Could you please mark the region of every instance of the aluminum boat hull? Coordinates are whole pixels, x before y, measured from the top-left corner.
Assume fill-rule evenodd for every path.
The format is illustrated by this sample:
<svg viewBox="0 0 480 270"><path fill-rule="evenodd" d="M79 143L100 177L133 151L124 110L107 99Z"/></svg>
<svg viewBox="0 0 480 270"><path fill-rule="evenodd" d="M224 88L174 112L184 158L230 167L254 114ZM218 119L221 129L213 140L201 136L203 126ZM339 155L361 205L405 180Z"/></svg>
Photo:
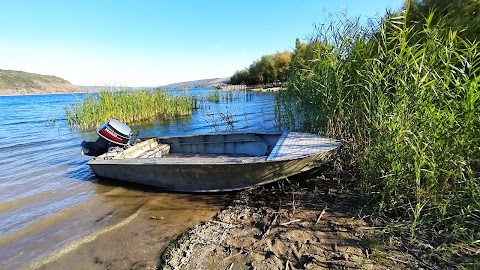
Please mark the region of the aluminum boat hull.
<svg viewBox="0 0 480 270"><path fill-rule="evenodd" d="M102 177L152 186L165 190L185 192L218 192L239 190L265 184L315 168L326 162L341 144L341 142L312 134L291 132L280 134L244 133L228 134L202 135L180 137L158 138L146 140L123 152L115 153L108 153L92 159L87 163L97 175Z"/></svg>

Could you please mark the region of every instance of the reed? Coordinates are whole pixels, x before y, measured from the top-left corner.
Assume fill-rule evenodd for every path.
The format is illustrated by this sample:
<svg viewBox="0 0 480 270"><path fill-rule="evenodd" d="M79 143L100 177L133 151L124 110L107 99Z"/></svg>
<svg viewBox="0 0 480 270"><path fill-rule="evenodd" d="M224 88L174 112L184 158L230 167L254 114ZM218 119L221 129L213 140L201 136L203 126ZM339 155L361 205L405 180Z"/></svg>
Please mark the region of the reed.
<svg viewBox="0 0 480 270"><path fill-rule="evenodd" d="M346 164L359 169L362 175L359 183L365 196L370 197L373 206L380 214L398 219L406 229L404 233L412 239L426 235L448 241L480 244L480 92L478 88L480 67L478 42L473 42L463 38L455 31L442 27L442 22L432 26L433 13L421 22L422 27L408 26L406 18L408 14L408 7L404 14L387 16L374 28L365 28L356 20L341 19L319 27L309 44L315 47L315 57L302 65L293 65L288 90L279 94L277 101L277 119L288 129L301 129L345 140L348 157L343 158Z"/></svg>
<svg viewBox="0 0 480 270"><path fill-rule="evenodd" d="M138 91L127 90L117 91L114 89L105 90L95 94L86 94L84 99L80 99L65 109L66 118L70 125L83 130L88 130L93 129L110 119L114 118L119 120L128 124L132 124L151 121L161 118L167 118L184 115L190 115L194 107L194 102L187 94L183 95L170 95L162 89L156 89L149 91L145 89Z"/></svg>
<svg viewBox="0 0 480 270"><path fill-rule="evenodd" d="M217 89L214 90L216 91L207 94L206 97L206 101L211 102L217 103L224 102L228 103L229 102L240 99L241 97L242 92L237 91L235 96L234 91L230 90L226 91L224 91Z"/></svg>
<svg viewBox="0 0 480 270"><path fill-rule="evenodd" d="M219 103L221 99L220 95L219 90L215 90L214 92L207 94L206 99L210 102Z"/></svg>

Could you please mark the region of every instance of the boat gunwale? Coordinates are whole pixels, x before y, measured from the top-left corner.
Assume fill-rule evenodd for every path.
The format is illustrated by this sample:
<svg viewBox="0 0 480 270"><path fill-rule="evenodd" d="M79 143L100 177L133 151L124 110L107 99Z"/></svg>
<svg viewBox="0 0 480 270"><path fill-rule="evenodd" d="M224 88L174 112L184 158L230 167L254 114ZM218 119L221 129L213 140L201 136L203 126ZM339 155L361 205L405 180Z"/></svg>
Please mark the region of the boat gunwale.
<svg viewBox="0 0 480 270"><path fill-rule="evenodd" d="M216 165L220 166L227 165L236 165L278 163L285 162L302 160L316 155L320 155L333 152L338 149L338 147L328 151L318 152L303 156L291 157L293 158L273 159L267 160L267 156L257 156L229 157L224 154L221 154L217 157L199 157L200 160L210 160L211 162L199 163L201 162L192 163L190 158L186 157L185 158L179 157L173 157L143 158L109 159L92 159L86 164L91 165L133 165L144 166L167 165ZM229 160L237 160L236 162L232 161L219 163L218 160L225 160L226 158ZM156 162L158 161L185 161L183 162ZM252 162L245 162L250 160Z"/></svg>
<svg viewBox="0 0 480 270"><path fill-rule="evenodd" d="M170 157L167 155L162 157L144 158L126 158L116 159L111 156L107 158L100 156L92 158L87 164L90 165L132 165L145 166L168 165L216 165L220 166L227 165L258 164L263 164L296 161L332 152L338 149L343 144L339 141L334 139L330 139L319 135L307 133L300 133L313 135L330 140L338 145L327 150L318 151L308 154L293 156L290 158L279 158L275 159L278 150L290 132L264 132L246 132L242 133L234 132L227 132L225 133L199 134L193 134L182 136L156 137L146 138L142 138L142 143L151 139L155 139L159 142L161 140L175 139L189 137L188 138L205 136L240 135L252 134L257 135L278 135L279 138L269 155L241 155L224 153L214 154L199 154L195 157L188 157L194 153L181 153L173 152L177 157ZM221 141L217 142L198 142L201 143L226 143ZM185 154L185 158L180 156ZM198 162L191 162L195 160Z"/></svg>

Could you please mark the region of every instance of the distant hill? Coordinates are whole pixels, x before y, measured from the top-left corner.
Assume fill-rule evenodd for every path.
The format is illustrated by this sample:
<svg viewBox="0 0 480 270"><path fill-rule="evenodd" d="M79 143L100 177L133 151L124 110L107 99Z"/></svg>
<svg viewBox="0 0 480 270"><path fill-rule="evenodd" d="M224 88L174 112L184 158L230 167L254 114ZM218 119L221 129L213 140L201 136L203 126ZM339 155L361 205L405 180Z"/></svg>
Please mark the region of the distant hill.
<svg viewBox="0 0 480 270"><path fill-rule="evenodd" d="M98 92L103 90L106 86L78 86L72 85L69 81L55 76L30 73L22 71L4 70L0 70L0 95L21 95L36 94L59 93L88 92ZM178 88L208 88L226 84L230 80L230 76L225 78L216 78L199 80L182 82L165 85L160 87L167 89ZM130 89L142 89L145 87L126 87Z"/></svg>
<svg viewBox="0 0 480 270"><path fill-rule="evenodd" d="M170 89L175 88L180 88L184 87L189 88L203 88L216 87L216 86L225 84L230 80L230 76L225 78L219 78L207 79L190 81L175 83L163 86L161 87L164 88Z"/></svg>
<svg viewBox="0 0 480 270"><path fill-rule="evenodd" d="M158 86L160 88L166 89L197 88L212 88L217 86L226 84L230 80L230 76L225 78L218 78L206 79L190 81L181 82L169 84L168 85ZM107 86L77 86L84 92L91 92L89 93L105 91L107 89L113 88L118 90L125 89L135 90L148 89L152 89L157 88L157 86L143 87L136 87L120 86L122 87L114 86L113 87Z"/></svg>
<svg viewBox="0 0 480 270"><path fill-rule="evenodd" d="M21 71L5 70L0 70L0 95L17 95L34 94L57 93L67 93L84 91L80 88L73 85L68 81L58 77L50 75L43 75Z"/></svg>

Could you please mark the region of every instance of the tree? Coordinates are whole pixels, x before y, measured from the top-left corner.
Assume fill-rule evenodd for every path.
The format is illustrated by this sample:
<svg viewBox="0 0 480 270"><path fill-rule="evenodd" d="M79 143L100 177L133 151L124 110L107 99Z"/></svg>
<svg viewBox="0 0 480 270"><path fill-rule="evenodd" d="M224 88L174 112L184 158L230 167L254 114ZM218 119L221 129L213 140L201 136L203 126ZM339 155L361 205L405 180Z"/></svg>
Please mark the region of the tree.
<svg viewBox="0 0 480 270"><path fill-rule="evenodd" d="M260 60L256 62L256 75L259 83L261 84L272 83L277 77L277 72L276 70L274 61L272 56L270 55L264 55L266 56L262 56Z"/></svg>
<svg viewBox="0 0 480 270"><path fill-rule="evenodd" d="M234 75L231 77L230 82L232 84L241 84L241 83L250 85L259 84L263 84L272 83L276 81L280 81L284 82L287 81L288 77L289 68L292 61L292 55L287 49L283 52L278 52L274 54L270 55L264 55L258 60L252 63L249 68L240 71L236 71Z"/></svg>
<svg viewBox="0 0 480 270"><path fill-rule="evenodd" d="M277 77L276 79L282 82L286 82L288 79L288 74L290 65L292 61L292 54L287 50L283 51L285 52L278 52L273 55L273 58L277 72Z"/></svg>
<svg viewBox="0 0 480 270"><path fill-rule="evenodd" d="M236 71L235 73L231 78L229 83L232 84L251 84L252 82L251 75L249 69L242 69L244 70Z"/></svg>

